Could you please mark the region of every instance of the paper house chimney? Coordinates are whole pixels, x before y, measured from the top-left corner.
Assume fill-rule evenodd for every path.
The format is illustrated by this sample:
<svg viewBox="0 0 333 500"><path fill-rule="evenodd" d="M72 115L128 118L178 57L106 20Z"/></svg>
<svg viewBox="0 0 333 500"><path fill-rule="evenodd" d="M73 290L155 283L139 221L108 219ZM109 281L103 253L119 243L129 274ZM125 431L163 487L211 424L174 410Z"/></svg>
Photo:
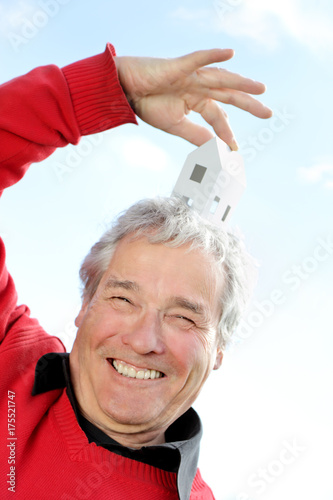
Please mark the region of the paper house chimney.
<svg viewBox="0 0 333 500"><path fill-rule="evenodd" d="M219 226L223 226L229 221L230 217L246 187L246 179L243 158L239 153L233 151L219 138L215 137L189 154L181 171L172 193L172 196L179 196L192 208L198 212L204 218Z"/></svg>

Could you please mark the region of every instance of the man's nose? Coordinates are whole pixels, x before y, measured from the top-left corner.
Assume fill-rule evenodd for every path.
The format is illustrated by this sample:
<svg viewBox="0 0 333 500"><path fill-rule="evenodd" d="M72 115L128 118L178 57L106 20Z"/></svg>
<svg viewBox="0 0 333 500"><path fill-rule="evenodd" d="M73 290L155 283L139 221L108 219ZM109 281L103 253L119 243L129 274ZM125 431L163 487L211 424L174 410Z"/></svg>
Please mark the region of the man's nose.
<svg viewBox="0 0 333 500"><path fill-rule="evenodd" d="M131 326L131 330L123 334L122 339L123 343L130 346L133 350L139 354L155 353L160 354L164 352L164 346L162 334L162 325L160 316L158 311L145 311Z"/></svg>

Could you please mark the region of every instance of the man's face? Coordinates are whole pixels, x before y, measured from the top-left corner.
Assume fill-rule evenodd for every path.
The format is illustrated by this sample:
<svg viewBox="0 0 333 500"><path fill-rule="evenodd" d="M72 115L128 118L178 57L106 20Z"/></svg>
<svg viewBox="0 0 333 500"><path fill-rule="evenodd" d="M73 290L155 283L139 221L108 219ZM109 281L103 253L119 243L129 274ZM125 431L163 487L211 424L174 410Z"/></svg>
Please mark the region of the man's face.
<svg viewBox="0 0 333 500"><path fill-rule="evenodd" d="M188 250L188 245L177 248L171 248L161 244L150 244L145 236L135 240L126 236L119 244L92 300L83 306L76 320L78 331L70 357L71 376L76 397L83 415L109 435L120 442L122 435L148 436L151 442L163 442L165 429L192 405L212 369L220 366L223 354L217 345L217 329L220 313L219 300L222 284L213 262L199 250Z"/></svg>

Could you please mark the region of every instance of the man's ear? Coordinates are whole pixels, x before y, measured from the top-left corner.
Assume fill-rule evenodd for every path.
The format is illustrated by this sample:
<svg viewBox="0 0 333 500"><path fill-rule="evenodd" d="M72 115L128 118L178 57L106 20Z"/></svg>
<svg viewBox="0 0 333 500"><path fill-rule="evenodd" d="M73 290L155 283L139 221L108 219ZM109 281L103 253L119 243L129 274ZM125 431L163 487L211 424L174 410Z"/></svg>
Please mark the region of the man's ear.
<svg viewBox="0 0 333 500"><path fill-rule="evenodd" d="M215 363L213 369L215 370L219 369L222 363L223 357L223 351L221 347L218 347L217 350L216 354L216 358Z"/></svg>
<svg viewBox="0 0 333 500"><path fill-rule="evenodd" d="M84 299L80 310L76 318L75 319L75 326L79 328L82 322L84 316L87 310L88 305L88 301L85 299Z"/></svg>

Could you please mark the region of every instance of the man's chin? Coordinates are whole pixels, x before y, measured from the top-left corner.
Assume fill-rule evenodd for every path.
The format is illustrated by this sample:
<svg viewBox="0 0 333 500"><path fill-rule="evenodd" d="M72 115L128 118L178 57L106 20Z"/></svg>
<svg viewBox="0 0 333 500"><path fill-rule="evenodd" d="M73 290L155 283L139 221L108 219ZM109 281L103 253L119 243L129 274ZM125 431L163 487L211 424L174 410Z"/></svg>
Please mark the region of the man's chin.
<svg viewBox="0 0 333 500"><path fill-rule="evenodd" d="M111 409L106 408L104 412L108 422L112 423L112 425L130 427L149 428L154 426L154 422L156 421L156 417L146 410L142 412L138 411L138 408L134 409L133 407L129 408L115 409L114 407Z"/></svg>

